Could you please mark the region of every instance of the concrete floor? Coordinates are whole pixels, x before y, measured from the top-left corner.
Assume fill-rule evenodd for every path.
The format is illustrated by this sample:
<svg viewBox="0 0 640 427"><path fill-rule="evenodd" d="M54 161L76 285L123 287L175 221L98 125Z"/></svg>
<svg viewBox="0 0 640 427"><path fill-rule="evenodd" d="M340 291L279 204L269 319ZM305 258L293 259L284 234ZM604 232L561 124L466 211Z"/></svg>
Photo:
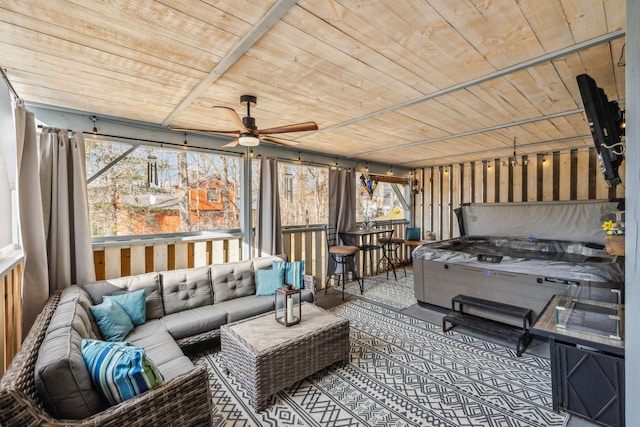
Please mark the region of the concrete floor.
<svg viewBox="0 0 640 427"><path fill-rule="evenodd" d="M327 309L351 301L356 300L360 297L351 294L345 293L343 301L341 291L336 288L330 288L326 294L324 290L318 291L317 296L317 305ZM423 320L441 326L443 314L448 310L440 310L435 307L431 308L422 307L416 304L400 311L409 316ZM532 354L548 358L549 356L549 346L547 342L538 339L534 339L527 348L526 352ZM575 415L571 415L566 427L591 427L600 425ZM490 339L494 342L501 343L493 338L479 336L473 332L469 333L480 338L486 339Z"/></svg>

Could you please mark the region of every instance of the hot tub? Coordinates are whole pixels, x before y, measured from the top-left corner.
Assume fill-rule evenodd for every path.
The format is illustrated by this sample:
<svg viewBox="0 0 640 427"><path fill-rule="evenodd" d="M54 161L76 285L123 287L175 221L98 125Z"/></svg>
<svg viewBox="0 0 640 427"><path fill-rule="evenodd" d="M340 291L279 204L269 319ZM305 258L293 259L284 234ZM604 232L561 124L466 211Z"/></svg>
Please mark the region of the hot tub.
<svg viewBox="0 0 640 427"><path fill-rule="evenodd" d="M413 252L415 281L414 286L415 296L419 303L451 308L451 299L458 294L468 295L532 309L535 320L554 295L573 295L577 298L591 299L597 293L598 299L620 304L621 292L624 281L624 266L621 258L607 254L603 246L604 234L599 230L602 214L615 209L616 205L606 202L596 203L571 203L545 204L543 211L550 215L558 215L545 219L539 215L540 210L530 206L525 210L521 210L524 204L512 205L502 205L502 209L496 210L497 205L491 205L489 214L481 205L471 205L459 218L470 220L474 223L469 227L469 220L465 223L467 231L504 229L513 231L510 236L497 236L467 235L418 247ZM542 233L534 229L535 224L554 224L561 229L556 234L566 237L566 231L571 230L576 240L559 240L537 237L555 233L551 230ZM477 223L479 218L492 219L495 223L487 226ZM591 227L602 234L601 238L592 232ZM520 227L514 226L511 222L520 222ZM588 229L585 234L578 231L583 228ZM575 215L577 205L581 215ZM570 222L566 227L562 222Z"/></svg>

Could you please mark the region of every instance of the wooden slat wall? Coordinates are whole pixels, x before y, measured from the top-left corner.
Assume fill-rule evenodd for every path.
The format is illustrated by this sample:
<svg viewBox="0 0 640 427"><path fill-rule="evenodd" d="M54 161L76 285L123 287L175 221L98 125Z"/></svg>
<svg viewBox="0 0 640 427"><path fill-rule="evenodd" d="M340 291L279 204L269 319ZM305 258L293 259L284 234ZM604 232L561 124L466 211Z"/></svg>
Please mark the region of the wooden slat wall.
<svg viewBox="0 0 640 427"><path fill-rule="evenodd" d="M242 238L237 238L219 240L208 240L185 242L143 244L116 246L111 246L94 249L94 260L97 281L156 271L162 271L204 266L216 263L239 261L241 257L241 250Z"/></svg>
<svg viewBox="0 0 640 427"><path fill-rule="evenodd" d="M458 224L453 211L463 203L491 203L582 200L603 200L624 197L624 188L620 185L613 189L608 187L601 173L594 148L585 148L526 156L527 164L512 166L507 158L448 165L426 168L421 171L426 180L423 184L422 203L424 207L422 218L416 218L416 226L422 226L424 230L433 230L438 239L447 239L459 236ZM624 177L624 162L620 168L620 175Z"/></svg>
<svg viewBox="0 0 640 427"><path fill-rule="evenodd" d="M5 272L1 279L2 303L0 303L0 353L2 356L2 362L0 365L0 377L4 374L10 363L20 348L21 340L21 305L22 275L23 263L20 263L11 269Z"/></svg>

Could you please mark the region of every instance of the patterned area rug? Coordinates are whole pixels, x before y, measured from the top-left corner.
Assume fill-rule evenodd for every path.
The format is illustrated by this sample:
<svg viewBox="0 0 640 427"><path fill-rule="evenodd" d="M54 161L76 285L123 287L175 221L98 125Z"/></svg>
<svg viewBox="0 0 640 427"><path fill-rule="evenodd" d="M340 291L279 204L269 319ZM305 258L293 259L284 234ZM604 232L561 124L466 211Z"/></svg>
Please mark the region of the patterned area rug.
<svg viewBox="0 0 640 427"><path fill-rule="evenodd" d="M273 396L267 409L256 414L248 404L246 394L231 375L222 374L219 350L195 356L194 363L208 367L214 405L215 426L440 426L444 427L465 426L565 426L569 416L552 412L551 382L549 360L526 354L518 359L510 349L451 331L443 334L438 326L426 323L364 300L358 300L336 307L333 312L350 320L350 363L344 367L330 367L294 384Z"/></svg>
<svg viewBox="0 0 640 427"><path fill-rule="evenodd" d="M378 302L400 309L408 307L417 303L417 301L414 296L414 277L412 269L407 269L406 278L401 268L397 272L397 281L393 277L393 273L389 272L389 280L385 273L370 277L366 276L364 282L364 293L360 296L360 289L357 281L348 282L345 287L345 292Z"/></svg>

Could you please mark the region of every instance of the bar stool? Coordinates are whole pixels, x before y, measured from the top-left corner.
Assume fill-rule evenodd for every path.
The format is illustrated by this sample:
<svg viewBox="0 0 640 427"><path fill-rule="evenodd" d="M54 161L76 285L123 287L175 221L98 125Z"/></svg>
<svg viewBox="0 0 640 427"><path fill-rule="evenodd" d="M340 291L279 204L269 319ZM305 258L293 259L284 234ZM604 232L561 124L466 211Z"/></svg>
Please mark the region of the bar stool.
<svg viewBox="0 0 640 427"><path fill-rule="evenodd" d="M395 265L402 265L406 278L406 269L398 252L404 243L404 239L397 237L393 237L395 230L391 228L392 224L390 220L387 222L378 222L376 226L390 229L389 235L384 237L380 237L378 241L382 247L383 253L381 259L379 260L377 270L382 261L387 263L386 267L387 279L389 278L389 265L392 268L395 280L397 280Z"/></svg>
<svg viewBox="0 0 640 427"><path fill-rule="evenodd" d="M347 270L347 266L352 263L356 255L360 250L357 246L341 245L338 244L337 233L336 227L325 226L326 237L328 253L335 263L332 271L329 271L329 266L327 269L327 279L325 285L325 294L327 293L329 281L334 276L338 276L338 285L340 285L340 276L342 276L342 298L344 301L344 293L346 281ZM363 293L363 285L360 281L360 278L357 278L361 293ZM340 273L336 273L339 264L341 266Z"/></svg>

